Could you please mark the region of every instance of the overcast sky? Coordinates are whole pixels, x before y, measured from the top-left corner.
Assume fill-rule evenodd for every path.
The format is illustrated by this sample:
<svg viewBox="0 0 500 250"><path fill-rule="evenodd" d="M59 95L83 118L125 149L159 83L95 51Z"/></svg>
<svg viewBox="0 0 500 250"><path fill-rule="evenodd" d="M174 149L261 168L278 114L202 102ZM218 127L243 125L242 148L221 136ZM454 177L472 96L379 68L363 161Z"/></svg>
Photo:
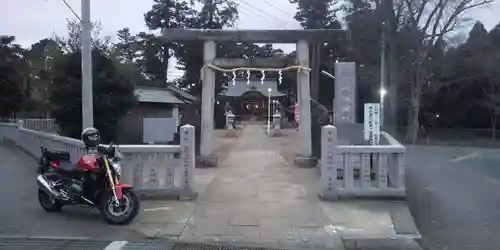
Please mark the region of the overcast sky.
<svg viewBox="0 0 500 250"><path fill-rule="evenodd" d="M0 35L14 35L17 42L27 48L33 43L41 39L54 35L66 35L66 19L75 17L61 0L0 0ZM114 36L119 29L129 27L133 33L147 30L144 21L143 14L151 8L153 0L91 0L92 21L100 20L103 27L102 35ZM241 29L288 29L299 28L298 24L293 18L295 7L286 0L235 0L239 5L240 16L237 27ZM499 22L500 18L496 13L500 13L500 0L489 8L478 9L470 13L470 16L483 22L488 30ZM65 0L77 13L80 13L80 0ZM283 48L288 51L294 50L294 45L289 45Z"/></svg>

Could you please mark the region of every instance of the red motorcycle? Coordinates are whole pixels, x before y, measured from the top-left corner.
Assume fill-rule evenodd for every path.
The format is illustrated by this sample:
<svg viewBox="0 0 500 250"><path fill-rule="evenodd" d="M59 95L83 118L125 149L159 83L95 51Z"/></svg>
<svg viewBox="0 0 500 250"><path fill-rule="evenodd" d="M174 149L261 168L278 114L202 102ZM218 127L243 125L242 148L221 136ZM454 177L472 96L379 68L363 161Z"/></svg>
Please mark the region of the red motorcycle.
<svg viewBox="0 0 500 250"><path fill-rule="evenodd" d="M137 216L140 206L140 202L138 197L134 191L132 185L120 183L121 168L121 162L123 158L118 146L114 145L107 147L100 146L93 149L88 149L86 154L81 157L76 165L70 162L70 153L62 151L49 150L43 147L41 149L41 156L37 179L38 187L38 200L43 209L49 212L56 212L61 211L62 207L68 205L86 205L99 210L104 220L110 224L128 224Z"/></svg>

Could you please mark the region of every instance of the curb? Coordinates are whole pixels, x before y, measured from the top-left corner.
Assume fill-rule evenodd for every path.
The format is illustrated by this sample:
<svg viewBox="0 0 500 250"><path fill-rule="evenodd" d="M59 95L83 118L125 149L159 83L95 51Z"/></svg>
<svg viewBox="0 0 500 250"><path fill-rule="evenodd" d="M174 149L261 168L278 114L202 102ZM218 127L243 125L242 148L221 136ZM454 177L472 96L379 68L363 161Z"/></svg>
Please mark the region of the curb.
<svg viewBox="0 0 500 250"><path fill-rule="evenodd" d="M378 238L356 239L343 239L345 250L423 250L420 238L416 238L403 236L398 236L391 238Z"/></svg>
<svg viewBox="0 0 500 250"><path fill-rule="evenodd" d="M323 250L346 250L341 246L303 246L294 244L268 243L232 242L234 243L224 241L216 242L193 241L181 240L172 240L160 238L131 241L119 240L115 241L102 239L93 239L77 237L59 237L15 236L6 236L0 235L0 250L20 249L33 250L54 250L58 249L73 250L79 250L83 249L92 250L137 250L152 249L175 250L209 250L213 249L222 250L303 250L308 249Z"/></svg>
<svg viewBox="0 0 500 250"><path fill-rule="evenodd" d="M293 244L264 243L258 244L247 243L215 242L172 240L160 238L154 238L135 241L116 241L101 239L93 239L85 237L20 236L16 235L11 236L5 235L0 235L0 249L9 249L13 246L18 247L22 247L27 250L34 249L60 249L75 250L84 248L90 250L114 250L137 249L164 249L168 250L183 249L188 249L195 250L199 249L248 250L284 250L307 249L352 250L422 250L420 239L409 236L399 236L391 238L367 238L363 239L355 238L342 238L342 246L300 246Z"/></svg>
<svg viewBox="0 0 500 250"><path fill-rule="evenodd" d="M23 240L21 239L28 240L60 240L67 241L72 240L79 241L83 241L87 240L92 241L99 241L101 240L91 238L89 237L66 237L46 236L34 236L14 235L0 235L0 240L11 239L16 239ZM112 240L107 240L103 239L102 241L110 241Z"/></svg>

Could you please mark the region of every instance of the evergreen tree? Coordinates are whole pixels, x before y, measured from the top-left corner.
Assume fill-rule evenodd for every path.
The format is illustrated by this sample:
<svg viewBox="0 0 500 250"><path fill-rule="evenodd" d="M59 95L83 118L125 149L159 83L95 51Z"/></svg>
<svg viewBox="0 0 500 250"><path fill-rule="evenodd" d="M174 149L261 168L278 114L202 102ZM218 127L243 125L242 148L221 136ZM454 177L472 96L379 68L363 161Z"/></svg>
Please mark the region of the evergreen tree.
<svg viewBox="0 0 500 250"><path fill-rule="evenodd" d="M27 69L27 64L24 55L24 50L19 45L14 43L16 37L10 36L0 36L0 117L7 118L21 110L25 102L26 98L25 84L27 80L25 76Z"/></svg>
<svg viewBox="0 0 500 250"><path fill-rule="evenodd" d="M102 51L95 49L92 51L93 63L93 83L94 119L95 125L100 131L105 141L109 142L115 138L114 130L115 126L121 117L136 104L136 98L134 94L134 86L129 77L129 76L120 71L113 60ZM82 119L81 72L80 51L76 51L65 55L57 59L54 66L54 75L53 82L50 86L50 100L53 106L52 114L61 128L64 135L75 138L79 138L82 128Z"/></svg>

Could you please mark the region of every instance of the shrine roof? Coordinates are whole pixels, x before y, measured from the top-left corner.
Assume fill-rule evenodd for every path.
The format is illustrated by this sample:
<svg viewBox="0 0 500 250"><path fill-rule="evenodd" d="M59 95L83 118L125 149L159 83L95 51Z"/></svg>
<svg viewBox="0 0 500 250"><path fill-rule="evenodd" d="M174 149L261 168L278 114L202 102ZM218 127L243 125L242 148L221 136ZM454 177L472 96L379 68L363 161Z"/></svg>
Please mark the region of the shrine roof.
<svg viewBox="0 0 500 250"><path fill-rule="evenodd" d="M247 80L240 79L235 81L235 86L230 81L228 84L227 90L219 95L226 96L239 97L250 91L260 92L263 96L268 97L270 96L273 97L285 96L288 95L277 90L277 84L276 80L265 80L262 82L259 80L250 80L247 84ZM271 88L271 92L267 91Z"/></svg>

